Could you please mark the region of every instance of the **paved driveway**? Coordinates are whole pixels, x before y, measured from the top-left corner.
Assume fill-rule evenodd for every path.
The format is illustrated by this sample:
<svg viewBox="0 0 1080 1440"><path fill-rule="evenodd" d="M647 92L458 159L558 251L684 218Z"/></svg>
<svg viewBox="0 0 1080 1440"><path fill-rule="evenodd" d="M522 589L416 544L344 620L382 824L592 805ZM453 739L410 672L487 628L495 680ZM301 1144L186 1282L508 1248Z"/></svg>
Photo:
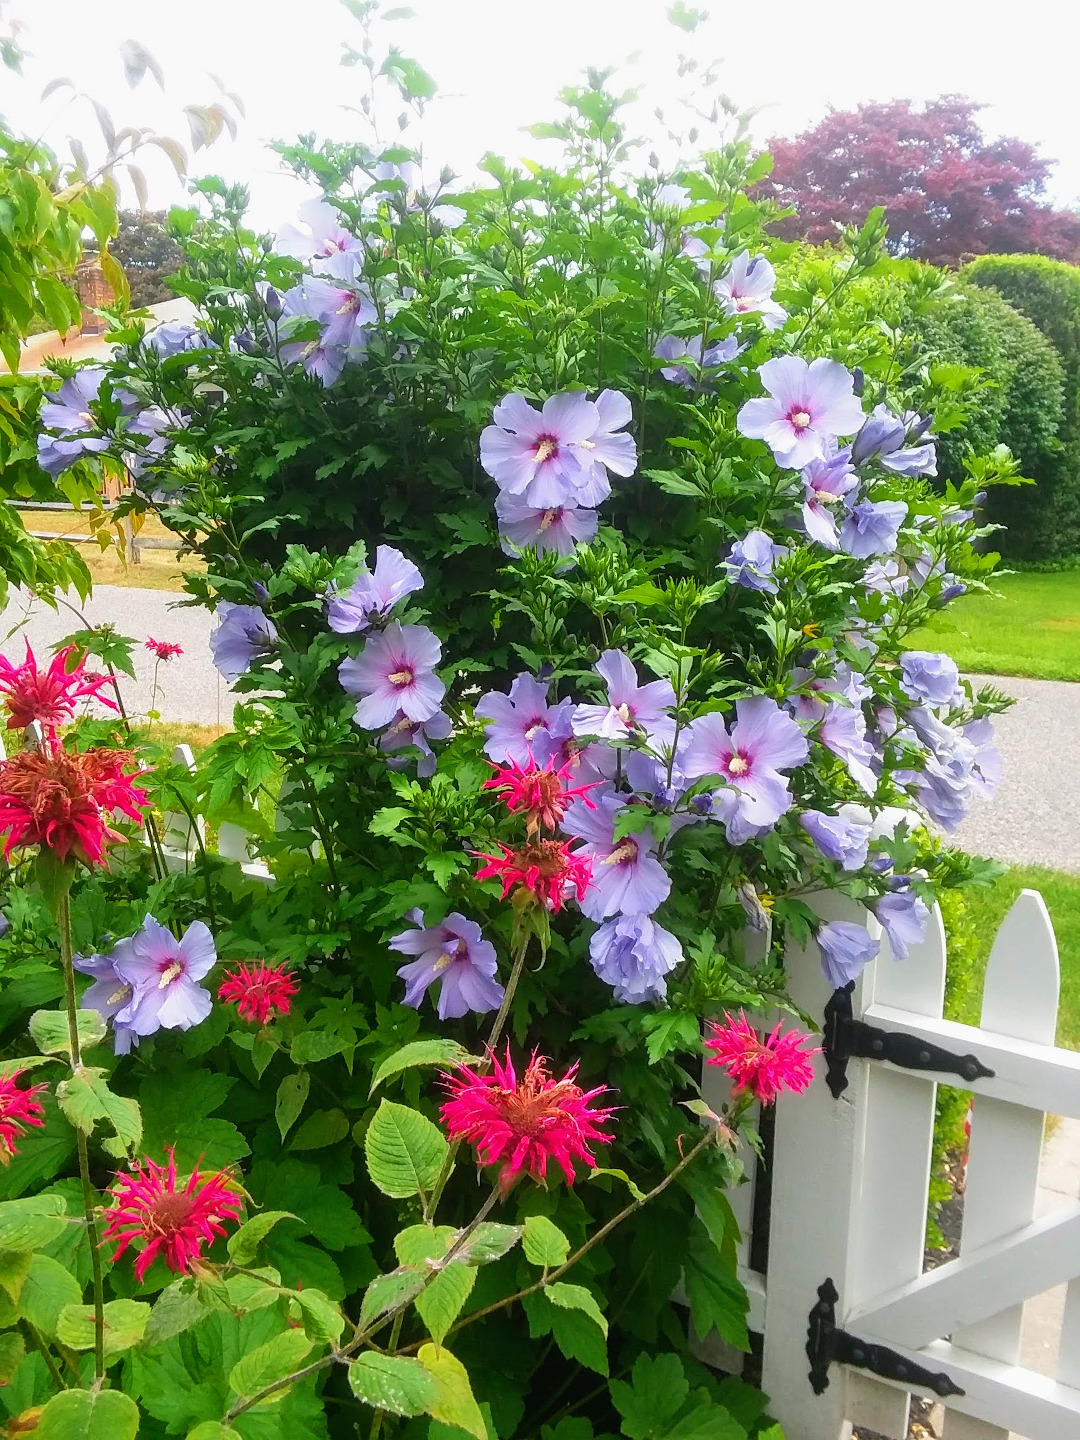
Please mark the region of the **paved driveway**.
<svg viewBox="0 0 1080 1440"><path fill-rule="evenodd" d="M993 801L975 802L968 819L949 839L964 849L1013 864L1037 864L1080 873L1080 684L1005 677L975 677L978 683L991 683L1017 700L1016 706L994 720L995 731L1002 756L1002 779Z"/></svg>
<svg viewBox="0 0 1080 1440"><path fill-rule="evenodd" d="M229 725L234 703L229 689L211 663L208 639L213 622L209 612L199 607L183 608L178 602L183 598L172 592L100 585L84 608L72 592L69 601L81 610L90 624L113 623L121 633L139 641L133 656L137 680L120 677L122 695L130 714L144 714L151 706L151 689L155 658L143 645L148 636L182 645L184 654L160 665L159 679L162 689L155 706L165 720ZM49 658L54 642L82 627L82 621L63 604L56 611L24 594L12 599L0 618L0 652L17 661L26 653L22 636L27 636L39 658Z"/></svg>

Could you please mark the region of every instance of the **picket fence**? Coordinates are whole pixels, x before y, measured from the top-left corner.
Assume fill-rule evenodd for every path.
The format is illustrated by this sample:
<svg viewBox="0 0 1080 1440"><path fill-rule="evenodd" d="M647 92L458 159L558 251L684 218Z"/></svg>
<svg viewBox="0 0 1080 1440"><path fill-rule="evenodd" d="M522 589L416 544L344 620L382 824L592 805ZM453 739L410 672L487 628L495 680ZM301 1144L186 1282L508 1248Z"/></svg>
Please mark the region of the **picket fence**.
<svg viewBox="0 0 1080 1440"><path fill-rule="evenodd" d="M999 929L987 968L979 1027L943 1020L947 941L936 909L924 940L896 963L875 919L842 895L822 894L814 902L821 919L859 923L881 940L881 953L850 994L851 1019L873 1028L868 1049L888 1049L888 1036L904 1036L905 1067L877 1058L851 1058L839 1099L826 1083L829 1055L815 1056L815 1083L803 1094L779 1099L764 1160L746 1153L748 1180L729 1195L742 1231L740 1274L750 1299L749 1329L761 1339L763 1387L787 1440L848 1440L853 1424L897 1440L906 1440L911 1394L930 1395L945 1405L943 1440L1080 1440L1080 1203L1034 1219L1046 1116L1080 1117L1080 1055L1054 1046L1060 988L1057 945L1045 903L1036 891L1023 890ZM973 1095L960 1257L925 1272L924 1245L937 1083L968 1089ZM1024 1302L1064 1283L1067 1290L1055 1377L1046 1377L1019 1364ZM833 996L813 946L789 948L786 961L790 995L807 1014L824 1019ZM168 812L161 837L165 862L175 871L196 865L206 836L203 818ZM272 872L252 854L246 831L223 823L215 849L257 883L273 884ZM978 1061L964 1074L907 1066L938 1059L927 1045ZM705 1071L705 1096L715 1108L726 1099L722 1074ZM731 1370L742 1363L733 1353L706 1342L701 1356ZM173 761L194 768L191 749L178 745Z"/></svg>

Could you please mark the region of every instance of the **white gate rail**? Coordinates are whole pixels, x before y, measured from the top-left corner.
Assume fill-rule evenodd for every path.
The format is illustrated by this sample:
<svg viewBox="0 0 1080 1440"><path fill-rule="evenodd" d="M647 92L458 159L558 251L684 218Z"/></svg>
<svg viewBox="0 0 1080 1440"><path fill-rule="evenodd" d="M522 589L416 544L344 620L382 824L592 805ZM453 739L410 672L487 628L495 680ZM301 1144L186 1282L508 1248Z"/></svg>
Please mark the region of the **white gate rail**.
<svg viewBox="0 0 1080 1440"><path fill-rule="evenodd" d="M885 1062L849 1060L847 1091L836 1101L824 1083L824 1056L815 1057L816 1081L808 1092L778 1102L772 1166L767 1276L745 1271L752 1301L751 1320L764 1334L763 1386L788 1440L844 1440L854 1422L900 1440L908 1434L908 1390L852 1367L833 1365L823 1394L812 1393L806 1348L808 1321L821 1285L830 1278L839 1294L835 1323L860 1340L889 1347L906 1361L944 1374L965 1393L946 1398L945 1440L1004 1440L1010 1431L1033 1440L1079 1440L1080 1428L1080 1204L1033 1220L1045 1114L1080 1116L1080 1055L1054 1047L1059 983L1056 942L1041 895L1024 890L1000 929L988 964L980 1027L944 1021L945 935L936 910L926 938L903 962L893 962L883 937L881 958L864 972L852 998L854 1019L976 1057L996 1074L969 1083L955 1075L903 1070ZM973 1091L972 1129L960 1257L924 1275L922 1261L937 1081ZM1019 1365L1023 1303L1064 1281L1069 1287L1056 1379ZM793 998L810 1013L821 1017L830 994L813 946L788 952L789 984ZM875 921L842 897L825 895L816 905L823 919L857 921L880 935ZM752 1209L752 1181L733 1197L745 1230Z"/></svg>

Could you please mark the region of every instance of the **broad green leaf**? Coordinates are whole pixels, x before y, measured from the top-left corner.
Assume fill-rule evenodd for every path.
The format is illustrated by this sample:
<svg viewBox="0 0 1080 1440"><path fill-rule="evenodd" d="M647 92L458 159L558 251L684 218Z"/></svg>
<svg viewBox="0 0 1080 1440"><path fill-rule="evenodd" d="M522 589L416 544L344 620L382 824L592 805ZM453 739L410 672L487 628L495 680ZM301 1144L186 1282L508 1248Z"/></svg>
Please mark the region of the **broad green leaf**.
<svg viewBox="0 0 1080 1440"><path fill-rule="evenodd" d="M278 1088L275 1107L275 1115L282 1141L297 1120L305 1104L310 1088L310 1074L306 1071L299 1071L284 1078Z"/></svg>
<svg viewBox="0 0 1080 1440"><path fill-rule="evenodd" d="M143 1339L151 1314L151 1305L127 1298L108 1301L103 1308L103 1333L105 1357L115 1357L139 1343ZM95 1307L88 1305L71 1305L64 1308L57 1319L57 1339L74 1350L92 1350L95 1344Z"/></svg>
<svg viewBox="0 0 1080 1440"><path fill-rule="evenodd" d="M381 1316L413 1298L423 1286L424 1275L412 1266L402 1266L394 1271L375 1277L367 1287L362 1301L359 1321L361 1329L365 1329Z"/></svg>
<svg viewBox="0 0 1080 1440"><path fill-rule="evenodd" d="M102 1068L84 1067L56 1087L56 1097L61 1110L71 1124L88 1135L92 1134L97 1121L102 1120L112 1127L116 1138L103 1140L104 1148L111 1154L122 1156L138 1147L142 1134L142 1121L138 1102L115 1094L109 1088L106 1072Z"/></svg>
<svg viewBox="0 0 1080 1440"><path fill-rule="evenodd" d="M56 1057L43 1055L16 1058L0 1061L0 1079L6 1079L18 1073L34 1069L42 1065L57 1063Z"/></svg>
<svg viewBox="0 0 1080 1440"><path fill-rule="evenodd" d="M356 1397L376 1409L407 1417L428 1413L437 1402L439 1393L436 1379L421 1360L373 1353L364 1353L349 1366L349 1383Z"/></svg>
<svg viewBox="0 0 1080 1440"><path fill-rule="evenodd" d="M313 1288L305 1288L294 1293L292 1300L299 1308L305 1332L312 1341L325 1343L335 1341L340 1337L346 1322L338 1306L321 1291Z"/></svg>
<svg viewBox="0 0 1080 1440"><path fill-rule="evenodd" d="M38 1010L29 1019L29 1033L43 1055L71 1054L68 1019L65 1011ZM107 1029L105 1018L97 1011L92 1009L82 1009L77 1012L77 1028L80 1048L84 1050L101 1042L105 1037Z"/></svg>
<svg viewBox="0 0 1080 1440"><path fill-rule="evenodd" d="M373 1093L384 1080L410 1067L467 1063L474 1058L457 1042L451 1039L432 1039L412 1042L405 1045L382 1061L375 1071L369 1093Z"/></svg>
<svg viewBox="0 0 1080 1440"><path fill-rule="evenodd" d="M526 1258L533 1264L547 1268L560 1266L569 1256L569 1242L564 1234L550 1219L542 1215L534 1215L527 1218L524 1226L523 1247Z"/></svg>
<svg viewBox="0 0 1080 1440"><path fill-rule="evenodd" d="M66 1215L66 1203L60 1196L40 1196L0 1203L0 1251L35 1251L47 1245L64 1233L70 1223Z"/></svg>
<svg viewBox="0 0 1080 1440"><path fill-rule="evenodd" d="M139 1408L131 1397L117 1390L104 1390L96 1394L88 1390L71 1389L54 1396L44 1407L34 1434L35 1440L133 1440L139 1428Z"/></svg>
<svg viewBox="0 0 1080 1440"><path fill-rule="evenodd" d="M23 1285L19 1303L22 1316L49 1338L55 1335L58 1317L66 1306L78 1304L82 1301L82 1290L74 1276L54 1258L36 1251L32 1256L28 1273Z"/></svg>
<svg viewBox="0 0 1080 1440"><path fill-rule="evenodd" d="M734 1245L729 1243L727 1255L722 1258L701 1221L695 1220L690 1233L684 1264L684 1286L690 1306L694 1332L702 1340L715 1329L723 1339L742 1350L749 1349L749 1339L746 1326L747 1296L734 1271Z"/></svg>
<svg viewBox="0 0 1080 1440"><path fill-rule="evenodd" d="M286 1211L266 1211L254 1216L242 1225L229 1239L227 1245L229 1256L235 1264L246 1267L255 1261L259 1244L279 1221L298 1218Z"/></svg>
<svg viewBox="0 0 1080 1440"><path fill-rule="evenodd" d="M681 1359L676 1354L647 1355L642 1353L635 1362L630 1381L612 1380L609 1387L612 1399L622 1418L621 1432L631 1440L650 1440L654 1436L669 1434L667 1426L683 1406L689 1394L689 1386Z"/></svg>
<svg viewBox="0 0 1080 1440"><path fill-rule="evenodd" d="M478 1265L488 1263L498 1259L512 1248L522 1237L522 1227L506 1225L493 1222L482 1222L463 1245L458 1253L461 1259L472 1265Z"/></svg>
<svg viewBox="0 0 1080 1440"><path fill-rule="evenodd" d="M444 1269L438 1272L433 1279L416 1297L415 1307L433 1339L439 1344L461 1311L476 1281L477 1271L475 1267L455 1259Z"/></svg>
<svg viewBox="0 0 1080 1440"><path fill-rule="evenodd" d="M349 1135L350 1122L342 1110L336 1108L327 1110L317 1110L306 1119L297 1131L289 1147L290 1151L297 1152L321 1149L345 1139Z"/></svg>
<svg viewBox="0 0 1080 1440"><path fill-rule="evenodd" d="M166 1288L153 1304L142 1343L145 1348L163 1343L195 1325L207 1314L190 1280L178 1280Z"/></svg>
<svg viewBox="0 0 1080 1440"><path fill-rule="evenodd" d="M434 1378L437 1387L434 1402L426 1407L428 1414L447 1425L460 1427L477 1440L487 1440L487 1432L484 1420L473 1394L467 1371L462 1363L446 1349L432 1344L425 1344L418 1350L418 1359Z"/></svg>
<svg viewBox="0 0 1080 1440"><path fill-rule="evenodd" d="M394 1198L406 1198L431 1190L437 1181L448 1152L447 1142L439 1129L427 1118L415 1110L383 1100L364 1137L365 1156L371 1181L384 1193Z"/></svg>
<svg viewBox="0 0 1080 1440"><path fill-rule="evenodd" d="M396 1256L402 1265L421 1266L428 1260L441 1259L445 1254L457 1232L453 1227L418 1224L407 1227L395 1236L393 1243Z"/></svg>
<svg viewBox="0 0 1080 1440"><path fill-rule="evenodd" d="M25 1354L25 1343L22 1335L12 1332L0 1333L0 1386L5 1386L11 1381Z"/></svg>
<svg viewBox="0 0 1080 1440"><path fill-rule="evenodd" d="M203 1421L187 1434L186 1440L242 1440L240 1433L230 1426L225 1426L220 1421Z"/></svg>
<svg viewBox="0 0 1080 1440"><path fill-rule="evenodd" d="M244 1355L232 1368L229 1374L229 1386L237 1395L252 1396L267 1386L282 1380L300 1367L312 1349L312 1342L302 1330L289 1329Z"/></svg>
<svg viewBox="0 0 1080 1440"><path fill-rule="evenodd" d="M592 1319L606 1338L608 1331L608 1323L592 1293L582 1286L560 1282L545 1286L544 1293L553 1304L561 1308L581 1311Z"/></svg>
<svg viewBox="0 0 1080 1440"><path fill-rule="evenodd" d="M18 1303L25 1280L29 1271L32 1255L30 1251L6 1251L0 1251L0 1287L13 1304Z"/></svg>
<svg viewBox="0 0 1080 1440"><path fill-rule="evenodd" d="M745 1440L746 1428L724 1407L707 1401L679 1417L664 1431L664 1440ZM771 1440L784 1440L779 1427L772 1427L775 1431ZM769 1432L758 1432L756 1440L768 1440Z"/></svg>

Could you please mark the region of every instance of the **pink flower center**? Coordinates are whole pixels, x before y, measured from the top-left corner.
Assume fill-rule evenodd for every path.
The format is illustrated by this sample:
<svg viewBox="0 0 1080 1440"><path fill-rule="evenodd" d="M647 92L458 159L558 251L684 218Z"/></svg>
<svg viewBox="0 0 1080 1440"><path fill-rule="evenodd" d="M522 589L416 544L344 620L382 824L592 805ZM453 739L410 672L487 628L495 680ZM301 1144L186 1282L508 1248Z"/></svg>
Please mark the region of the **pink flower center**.
<svg viewBox="0 0 1080 1440"><path fill-rule="evenodd" d="M158 984L158 989L165 989L183 973L183 964L178 960L172 960L161 972Z"/></svg>
<svg viewBox="0 0 1080 1440"><path fill-rule="evenodd" d="M790 424L796 429L802 431L809 427L811 423L811 416L806 410L800 409L789 412L788 419Z"/></svg>
<svg viewBox="0 0 1080 1440"><path fill-rule="evenodd" d="M538 732L542 730L547 732L548 726L546 720L542 717L535 717L530 721L528 726L524 732L524 738L530 742Z"/></svg>
<svg viewBox="0 0 1080 1440"><path fill-rule="evenodd" d="M401 669L392 673L388 677L389 683L399 688L405 688L413 684L415 679L415 671L404 665Z"/></svg>
<svg viewBox="0 0 1080 1440"><path fill-rule="evenodd" d="M534 458L536 464L541 464L545 462L558 452L559 444L557 437L547 435L537 436L537 443Z"/></svg>
<svg viewBox="0 0 1080 1440"><path fill-rule="evenodd" d="M751 767L749 759L736 752L730 758L727 764L727 774L739 777L748 773Z"/></svg>
<svg viewBox="0 0 1080 1440"><path fill-rule="evenodd" d="M557 507L544 511L540 519L539 528L540 533L544 533L552 525L562 518L563 511L563 507Z"/></svg>

